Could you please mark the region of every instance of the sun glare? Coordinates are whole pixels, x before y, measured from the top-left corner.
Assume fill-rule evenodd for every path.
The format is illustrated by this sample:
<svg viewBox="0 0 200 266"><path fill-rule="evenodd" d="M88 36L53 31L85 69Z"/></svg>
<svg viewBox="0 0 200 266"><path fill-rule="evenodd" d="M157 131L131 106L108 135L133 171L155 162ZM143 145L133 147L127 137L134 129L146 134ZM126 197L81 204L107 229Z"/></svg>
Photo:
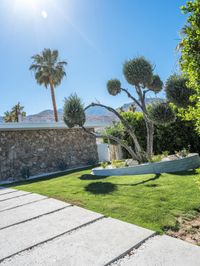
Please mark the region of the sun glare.
<svg viewBox="0 0 200 266"><path fill-rule="evenodd" d="M44 0L15 0L15 4L14 8L16 13L22 13L20 14L31 16L29 15L38 16L36 15L40 16L45 19L48 17L48 14L46 10L44 9L46 5L46 1Z"/></svg>
<svg viewBox="0 0 200 266"><path fill-rule="evenodd" d="M25 10L30 9L30 10L32 9L33 10L37 8L38 1L36 0L15 0L15 7L18 9Z"/></svg>
<svg viewBox="0 0 200 266"><path fill-rule="evenodd" d="M41 16L45 19L49 16L48 15L46 11L44 10L41 12Z"/></svg>

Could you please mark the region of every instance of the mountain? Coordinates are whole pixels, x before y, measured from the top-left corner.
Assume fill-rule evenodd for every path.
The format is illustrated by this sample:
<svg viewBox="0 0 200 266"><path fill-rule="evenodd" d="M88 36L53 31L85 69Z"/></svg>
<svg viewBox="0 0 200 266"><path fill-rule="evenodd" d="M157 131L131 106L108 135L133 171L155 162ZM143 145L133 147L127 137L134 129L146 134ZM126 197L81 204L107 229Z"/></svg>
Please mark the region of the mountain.
<svg viewBox="0 0 200 266"><path fill-rule="evenodd" d="M45 110L37 114L25 116L27 117L24 120L24 122L35 123L39 122L44 123L53 122L54 120L54 115L53 110ZM58 110L58 119L61 120L62 120L62 115L63 115L61 110Z"/></svg>
<svg viewBox="0 0 200 266"><path fill-rule="evenodd" d="M104 116L111 115L113 114L104 108L97 106L93 106L95 107L92 107L86 110L86 115L89 116Z"/></svg>
<svg viewBox="0 0 200 266"><path fill-rule="evenodd" d="M116 120L116 119L113 114L102 108L98 107L93 107L93 108L86 110L86 117L87 123L91 123L90 124L94 123L101 124L101 123L105 124L109 124ZM54 115L53 110L45 110L37 114L27 116L24 120L24 122L29 123L35 123L39 122L43 123L50 122L54 122ZM59 121L62 121L63 119L63 111L62 109L58 109L58 115Z"/></svg>
<svg viewBox="0 0 200 266"><path fill-rule="evenodd" d="M142 110L132 102L125 104L119 108L117 108L118 111L121 107L124 111L128 111L129 107L133 104L135 105L136 109L136 111L140 112ZM158 102L161 102L165 99L159 98L146 98L145 103L146 101L146 105L147 105Z"/></svg>
<svg viewBox="0 0 200 266"><path fill-rule="evenodd" d="M98 125L108 125L112 124L113 121L118 121L118 120L114 114L103 108L98 106L96 106L90 108L86 110L86 121L87 125L93 124ZM23 122L26 123L47 123L54 122L54 115L53 110L48 109L50 110L45 110L37 114L29 115L25 118ZM160 98L147 98L145 103L149 104L153 102L157 102L162 101L164 100ZM58 115L59 121L63 121L63 109L58 109ZM122 106L123 110L126 112L132 103L127 103ZM3 121L3 117L0 117L0 123L4 122ZM136 108L137 111L142 111L138 108ZM119 109L118 107L117 110Z"/></svg>

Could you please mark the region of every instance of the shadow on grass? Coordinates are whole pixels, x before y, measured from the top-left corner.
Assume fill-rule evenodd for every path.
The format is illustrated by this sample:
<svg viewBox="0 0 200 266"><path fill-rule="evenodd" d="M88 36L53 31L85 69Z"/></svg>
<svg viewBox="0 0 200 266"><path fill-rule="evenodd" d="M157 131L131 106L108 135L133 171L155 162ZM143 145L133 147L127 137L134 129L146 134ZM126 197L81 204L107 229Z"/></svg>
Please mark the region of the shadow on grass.
<svg viewBox="0 0 200 266"><path fill-rule="evenodd" d="M80 180L95 180L104 179L108 177L109 176L97 176L90 174L85 174L79 177Z"/></svg>
<svg viewBox="0 0 200 266"><path fill-rule="evenodd" d="M159 184L148 184L144 186L149 187L151 187L149 188L155 187L159 186L157 185Z"/></svg>
<svg viewBox="0 0 200 266"><path fill-rule="evenodd" d="M127 186L134 186L141 185L147 183L151 181L154 181L160 178L161 174L154 174L156 175L152 178L150 178L146 180L136 183L132 184L118 184L116 185ZM157 184L153 185L149 185L147 186L155 187L156 185Z"/></svg>
<svg viewBox="0 0 200 266"><path fill-rule="evenodd" d="M8 187L19 186L29 184L35 183L43 181L49 181L47 180L58 178L66 175L75 173L86 170L89 170L93 168L92 166L85 167L78 169L70 169L65 171L61 171L57 173L53 173L47 174L44 176L39 177L34 179L29 179L17 181L9 184L1 185L3 187Z"/></svg>
<svg viewBox="0 0 200 266"><path fill-rule="evenodd" d="M118 187L114 184L109 182L94 182L96 183L91 183L85 187L85 191L89 192L93 194L108 194L116 190L117 188Z"/></svg>
<svg viewBox="0 0 200 266"><path fill-rule="evenodd" d="M183 176L198 175L199 174L197 170L196 169L192 169L192 170L185 171L173 172L167 174L176 175Z"/></svg>

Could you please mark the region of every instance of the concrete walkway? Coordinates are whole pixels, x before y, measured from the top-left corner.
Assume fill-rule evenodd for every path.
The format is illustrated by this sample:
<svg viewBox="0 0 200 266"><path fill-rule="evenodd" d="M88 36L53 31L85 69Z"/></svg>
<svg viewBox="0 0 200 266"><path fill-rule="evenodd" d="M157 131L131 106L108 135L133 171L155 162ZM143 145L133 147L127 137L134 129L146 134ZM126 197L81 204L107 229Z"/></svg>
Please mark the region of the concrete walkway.
<svg viewBox="0 0 200 266"><path fill-rule="evenodd" d="M200 266L200 247L195 246L179 240L166 236L155 236L155 232L111 218L107 218L100 214L53 199L33 193L2 188L0 191L0 265L9 266L42 266L46 265L65 266L75 266L120 265L125 266L129 265L146 266Z"/></svg>

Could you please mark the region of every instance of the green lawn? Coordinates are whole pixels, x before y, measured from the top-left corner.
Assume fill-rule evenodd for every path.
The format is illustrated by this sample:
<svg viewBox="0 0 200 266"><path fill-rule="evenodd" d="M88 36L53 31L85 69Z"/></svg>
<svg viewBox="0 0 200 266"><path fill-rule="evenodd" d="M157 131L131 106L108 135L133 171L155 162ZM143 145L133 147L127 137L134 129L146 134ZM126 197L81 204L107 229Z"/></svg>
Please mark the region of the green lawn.
<svg viewBox="0 0 200 266"><path fill-rule="evenodd" d="M89 175L90 170L85 170L71 173L61 177L40 180L19 184L15 184L14 188L42 194L81 206L86 208L115 218L142 226L159 232L163 232L163 228L167 226L172 227L176 225L176 217L183 215L193 215L200 210L200 190L196 179L200 178L200 170L174 174L148 175L133 176L105 177L101 178Z"/></svg>

